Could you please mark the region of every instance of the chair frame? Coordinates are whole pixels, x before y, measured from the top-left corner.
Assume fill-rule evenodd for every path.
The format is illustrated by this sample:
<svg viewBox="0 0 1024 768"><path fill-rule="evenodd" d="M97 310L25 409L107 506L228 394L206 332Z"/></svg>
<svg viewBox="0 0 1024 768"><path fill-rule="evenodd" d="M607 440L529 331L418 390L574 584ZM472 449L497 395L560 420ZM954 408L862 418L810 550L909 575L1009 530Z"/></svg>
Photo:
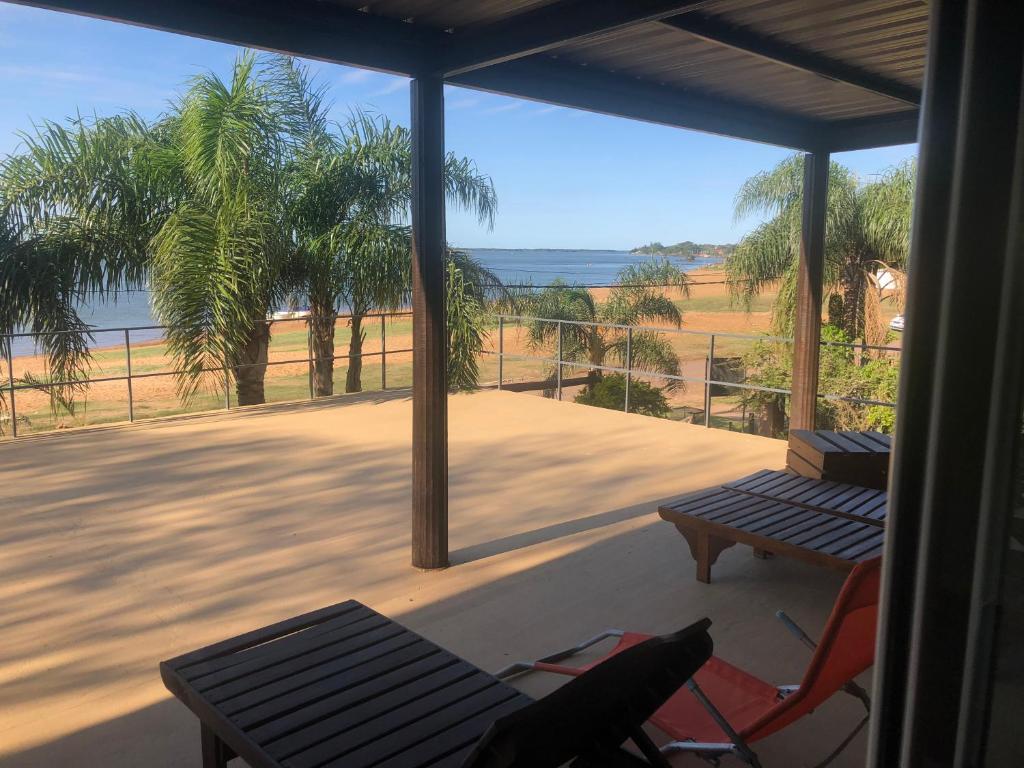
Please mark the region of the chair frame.
<svg viewBox="0 0 1024 768"><path fill-rule="evenodd" d="M660 747L659 751L662 756L683 752L692 753L716 763L722 755L734 754L753 768L762 768L757 755L718 709L692 677L685 685L729 738L731 742L701 742L673 740ZM609 638L621 638L626 632L620 629L608 629L576 645L548 655L535 661L517 661L494 674L498 679L505 680L538 669L537 664L553 664L572 657ZM849 744L868 722L871 711L871 700L869 694L855 682L849 681L841 687L842 691L858 699L865 706L866 716L832 753L813 768L823 768L834 760ZM783 611L778 610L776 616L799 641L813 652L819 646L802 628ZM780 700L800 689L799 685L776 686Z"/></svg>

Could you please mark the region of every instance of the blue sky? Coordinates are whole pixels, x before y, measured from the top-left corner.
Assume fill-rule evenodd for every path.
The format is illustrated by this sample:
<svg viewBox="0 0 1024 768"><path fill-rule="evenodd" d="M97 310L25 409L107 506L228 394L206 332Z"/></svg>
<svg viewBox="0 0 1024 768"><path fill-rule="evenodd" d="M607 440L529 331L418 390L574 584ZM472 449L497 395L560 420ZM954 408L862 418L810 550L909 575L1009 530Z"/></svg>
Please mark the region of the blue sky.
<svg viewBox="0 0 1024 768"><path fill-rule="evenodd" d="M732 242L758 222L734 222L731 209L734 192L747 176L772 166L789 154L789 150L567 109L451 87L446 93L446 132L448 149L473 158L496 181L500 212L493 231L485 231L471 216L449 211L448 239L458 247L627 249L649 241ZM157 115L186 80L206 68L226 74L239 50L235 47L171 34L0 3L0 154L16 150L19 132L44 119L61 119L77 112L107 115L129 107L150 118ZM407 125L409 112L407 80L379 73L314 62L310 64L328 86L339 120L355 106L373 110ZM914 145L836 155L865 179L915 154Z"/></svg>

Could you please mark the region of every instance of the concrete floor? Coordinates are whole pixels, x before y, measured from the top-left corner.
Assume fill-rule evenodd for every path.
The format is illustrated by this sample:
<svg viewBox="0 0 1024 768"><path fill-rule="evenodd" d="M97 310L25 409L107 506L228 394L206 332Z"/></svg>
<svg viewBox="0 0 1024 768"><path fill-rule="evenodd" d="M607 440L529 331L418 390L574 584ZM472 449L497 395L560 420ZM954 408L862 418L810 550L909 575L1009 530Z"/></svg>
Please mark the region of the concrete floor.
<svg viewBox="0 0 1024 768"><path fill-rule="evenodd" d="M0 445L0 766L199 766L197 720L163 689L156 668L160 660L267 623L354 597L488 669L568 645L612 624L654 633L676 629L706 615L712 617L716 653L776 683L797 683L809 655L772 617L781 606L816 635L842 582L841 574L781 559L757 560L742 546L725 551L714 570L714 585L698 584L686 543L654 512L660 500L784 462L785 445L777 441L508 393L457 395L450 400L451 538L453 568L425 574L409 568L410 402L404 394L347 399L50 436ZM860 718L856 702L832 700L806 721L760 744L765 766L797 766L822 758ZM862 765L863 734L837 766ZM554 682L535 675L517 684L535 695Z"/></svg>

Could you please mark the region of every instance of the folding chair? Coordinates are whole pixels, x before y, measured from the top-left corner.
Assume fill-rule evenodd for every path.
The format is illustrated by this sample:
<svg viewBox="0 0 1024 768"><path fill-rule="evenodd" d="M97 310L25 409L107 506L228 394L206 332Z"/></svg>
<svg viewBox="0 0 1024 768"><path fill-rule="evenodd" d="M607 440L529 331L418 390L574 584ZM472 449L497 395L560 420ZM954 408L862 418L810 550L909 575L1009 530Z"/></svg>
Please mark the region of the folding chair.
<svg viewBox="0 0 1024 768"><path fill-rule="evenodd" d="M675 634L648 638L634 644L539 700L496 720L482 736L470 754L460 764L460 768L556 768L572 760L573 768L629 768L647 766L670 768L669 763L642 728L660 706L711 657L713 646L707 630L711 621L704 619ZM621 745L631 739L646 760L624 750Z"/></svg>
<svg viewBox="0 0 1024 768"><path fill-rule="evenodd" d="M848 737L817 768L828 764L840 754L870 719L870 697L853 679L873 664L879 587L880 557L857 564L844 583L823 632L821 642L816 644L781 610L776 616L814 653L800 685L775 686L719 658L713 657L651 717L650 721L673 740L659 750L664 754L686 751L714 760L725 754L734 754L756 768L760 764L750 745L799 720L840 690L860 699L868 713ZM610 629L574 647L533 662L518 662L496 673L500 680L532 670L575 676L602 665L645 639L646 635ZM578 668L558 663L611 636L620 638L613 651L595 662Z"/></svg>

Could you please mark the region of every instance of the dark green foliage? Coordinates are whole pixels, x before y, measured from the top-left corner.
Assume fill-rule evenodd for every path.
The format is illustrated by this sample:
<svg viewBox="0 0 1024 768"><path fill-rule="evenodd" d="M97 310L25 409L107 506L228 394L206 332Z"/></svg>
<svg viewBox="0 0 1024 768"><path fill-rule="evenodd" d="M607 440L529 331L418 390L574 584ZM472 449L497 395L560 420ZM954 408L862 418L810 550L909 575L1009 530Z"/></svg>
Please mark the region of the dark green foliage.
<svg viewBox="0 0 1024 768"><path fill-rule="evenodd" d="M551 320L577 321L562 324L562 360L591 364L600 377L599 365L626 366L627 332L622 328L608 326L635 326L658 321L677 327L682 325L682 314L677 305L659 289L667 284L688 292L688 275L666 259L633 264L620 271L617 285L611 290L605 303L597 304L588 289L558 282L530 297L524 302L530 314L540 319L532 322L528 328L532 346L554 348L557 344L559 324ZM637 370L679 375L679 357L669 341L656 331L635 330L632 335L631 351L632 365ZM667 389L677 389L681 383L671 379Z"/></svg>
<svg viewBox="0 0 1024 768"><path fill-rule="evenodd" d="M851 338L840 329L826 324L822 330L822 340L827 343L822 346L819 373L819 392L826 395L890 403L896 402L899 373L898 359L867 354L849 344ZM895 424L895 413L893 407L878 405L864 405L837 399L820 398L817 405L816 422L819 429L874 430L891 434ZM766 341L758 343L744 359L747 372L747 383L763 387L789 390L791 385L792 350L790 345ZM784 437L786 429L785 415L789 397L782 394L745 389L741 400L761 419L760 433L775 437Z"/></svg>
<svg viewBox="0 0 1024 768"><path fill-rule="evenodd" d="M883 297L901 307L903 275L909 252L910 218L916 167L913 160L888 170L878 179L864 185L849 169L834 161L830 165L826 219L825 274L826 299L830 321L837 323L852 338L864 338L876 345L886 332L879 304ZM769 218L744 237L726 263L734 296L747 303L771 284L780 283L773 319L777 334L791 335L795 310L795 288L801 232L803 157L795 154L769 171L750 177L736 194L735 215L738 220L757 215ZM899 287L886 294L877 285L875 274L886 269Z"/></svg>
<svg viewBox="0 0 1024 768"><path fill-rule="evenodd" d="M633 249L630 253L649 254L659 256L677 256L692 259L702 254L725 257L731 254L736 246L732 244L719 244L697 243L690 241L684 241L671 245L666 246L656 241Z"/></svg>
<svg viewBox="0 0 1024 768"><path fill-rule="evenodd" d="M605 376L593 383L586 386L574 399L577 403L615 410L623 411L625 407L626 379L624 374L614 373ZM630 383L629 394L629 412L645 415L666 418L671 415L671 409L661 389L657 388L642 380L634 380Z"/></svg>

